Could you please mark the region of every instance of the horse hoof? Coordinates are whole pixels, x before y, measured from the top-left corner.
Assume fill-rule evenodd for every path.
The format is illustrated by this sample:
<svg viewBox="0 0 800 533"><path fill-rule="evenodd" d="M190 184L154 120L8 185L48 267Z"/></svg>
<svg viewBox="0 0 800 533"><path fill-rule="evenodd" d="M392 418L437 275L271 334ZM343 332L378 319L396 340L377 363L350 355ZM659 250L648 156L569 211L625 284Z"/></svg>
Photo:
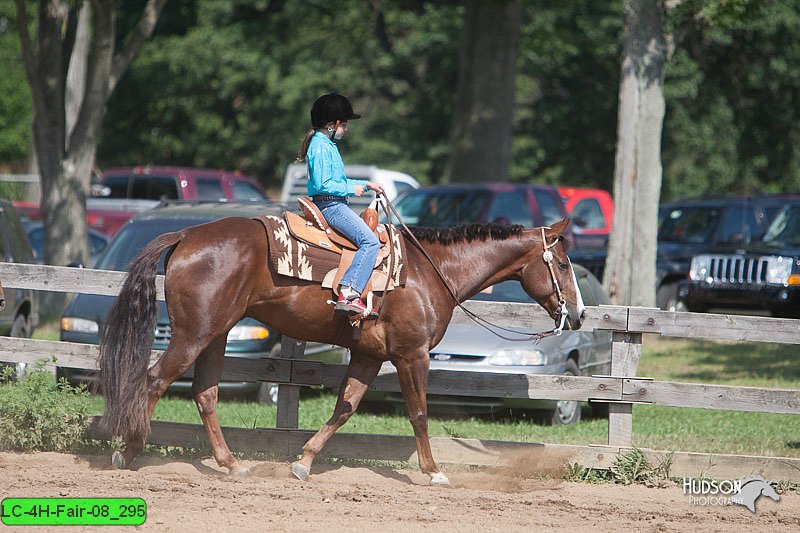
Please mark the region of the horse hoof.
<svg viewBox="0 0 800 533"><path fill-rule="evenodd" d="M449 480L446 475L440 472L437 472L430 475L431 479L430 482L431 486L444 487L451 487Z"/></svg>
<svg viewBox="0 0 800 533"><path fill-rule="evenodd" d="M248 467L240 466L230 470L232 471L229 473L233 476L241 478L248 478L252 477L252 472Z"/></svg>
<svg viewBox="0 0 800 533"><path fill-rule="evenodd" d="M120 451L114 451L112 455L111 462L112 466L117 469L121 469L125 468L126 464L122 454Z"/></svg>
<svg viewBox="0 0 800 533"><path fill-rule="evenodd" d="M302 481L308 481L310 473L310 469L301 463L297 462L293 462L291 466L291 471L294 476L298 479Z"/></svg>

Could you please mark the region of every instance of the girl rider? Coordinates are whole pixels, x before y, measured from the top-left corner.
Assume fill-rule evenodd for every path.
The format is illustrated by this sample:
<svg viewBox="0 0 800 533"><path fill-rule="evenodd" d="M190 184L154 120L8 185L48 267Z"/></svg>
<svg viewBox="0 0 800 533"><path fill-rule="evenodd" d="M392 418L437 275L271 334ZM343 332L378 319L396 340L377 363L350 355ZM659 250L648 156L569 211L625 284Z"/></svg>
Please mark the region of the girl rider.
<svg viewBox="0 0 800 533"><path fill-rule="evenodd" d="M363 180L349 180L344 173L344 164L335 141L339 140L347 134L348 121L360 118L359 114L354 113L350 100L334 92L320 96L313 104L311 111L311 129L304 138L297 158L297 162L308 161L308 194L320 210L328 225L351 240L358 248L353 260L341 280L335 311L349 314L364 313L368 310L361 297L375 264L380 246L379 240L366 224L348 205L348 196L360 196L368 189L380 194L384 191L380 184ZM375 310L370 310L370 315L377 316Z"/></svg>

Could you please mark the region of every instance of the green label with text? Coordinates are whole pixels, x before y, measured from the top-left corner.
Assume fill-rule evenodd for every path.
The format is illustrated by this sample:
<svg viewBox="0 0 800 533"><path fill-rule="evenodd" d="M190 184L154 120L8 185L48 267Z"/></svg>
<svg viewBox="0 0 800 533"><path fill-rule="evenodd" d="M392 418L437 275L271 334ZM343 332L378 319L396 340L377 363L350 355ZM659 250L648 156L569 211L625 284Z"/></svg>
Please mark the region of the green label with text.
<svg viewBox="0 0 800 533"><path fill-rule="evenodd" d="M9 498L0 501L0 518L5 525L132 525L142 525L147 519L147 503L141 498Z"/></svg>

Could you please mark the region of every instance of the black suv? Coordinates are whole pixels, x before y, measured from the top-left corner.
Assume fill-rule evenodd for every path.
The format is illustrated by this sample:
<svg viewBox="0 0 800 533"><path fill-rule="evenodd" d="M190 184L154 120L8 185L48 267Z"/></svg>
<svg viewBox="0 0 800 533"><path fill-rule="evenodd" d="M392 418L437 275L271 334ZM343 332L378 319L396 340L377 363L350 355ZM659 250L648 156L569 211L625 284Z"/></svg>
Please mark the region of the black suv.
<svg viewBox="0 0 800 533"><path fill-rule="evenodd" d="M767 195L763 196L703 196L662 204L659 211L657 262L657 306L668 310L683 309L678 296L678 286L689 274L692 259L695 255L721 247L743 247L759 239L782 207L788 203L800 204L800 195Z"/></svg>
<svg viewBox="0 0 800 533"><path fill-rule="evenodd" d="M656 301L659 308L667 310L684 310L684 305L678 294L679 284L687 278L693 256L723 246L745 246L758 239L782 207L787 204L800 204L800 195L767 195L763 196L703 196L683 199L663 204L659 207L658 218L656 278L657 297ZM581 250L570 253L573 262L581 264L591 271L598 279L602 279L606 258L606 250Z"/></svg>
<svg viewBox="0 0 800 533"><path fill-rule="evenodd" d="M139 251L154 238L162 234L229 216L254 217L265 214L278 214L284 210L282 206L267 201L242 203L207 201L165 201L155 208L141 213L130 220L115 236L98 260L95 268L105 270L126 271L131 261ZM65 310L61 319L60 340L97 345L103 322L115 298L101 295L78 294ZM226 357L261 358L280 355L280 334L254 319L245 317L236 324L228 334ZM254 382L221 382L220 389L236 393L254 393L259 402L274 403L277 399L277 385ZM171 329L165 302L159 300L154 349L166 349L171 337ZM341 362L346 353L344 349L308 342L305 356L314 355L319 358L330 357L329 362ZM57 375L73 382L93 380L93 373L87 370L61 367L57 369ZM171 390L190 390L191 379L180 379L171 386ZM164 273L163 256L157 270L160 275Z"/></svg>
<svg viewBox="0 0 800 533"><path fill-rule="evenodd" d="M746 244L721 246L711 252L697 255L691 260L690 281L683 282L680 287L680 297L690 311L704 312L711 308L764 309L779 317L800 318L800 202L784 206L773 220L761 239Z"/></svg>
<svg viewBox="0 0 800 533"><path fill-rule="evenodd" d="M5 306L0 313L0 335L14 337L30 337L39 323L38 294L30 289L4 288ZM0 261L12 263L21 263L36 264L28 238L16 210L9 201L0 198ZM9 363L12 368L14 375L19 376L25 373L26 363Z"/></svg>

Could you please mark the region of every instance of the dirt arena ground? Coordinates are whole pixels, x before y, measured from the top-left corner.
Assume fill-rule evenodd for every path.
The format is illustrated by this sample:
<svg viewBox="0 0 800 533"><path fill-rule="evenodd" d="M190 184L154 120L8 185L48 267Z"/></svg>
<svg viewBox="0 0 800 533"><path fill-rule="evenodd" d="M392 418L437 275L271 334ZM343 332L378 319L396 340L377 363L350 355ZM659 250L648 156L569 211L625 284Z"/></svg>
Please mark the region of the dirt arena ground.
<svg viewBox="0 0 800 533"><path fill-rule="evenodd" d="M139 530L180 532L239 531L307 532L311 531L452 532L593 531L800 531L800 493L786 493L778 503L764 497L758 498L756 515L742 506L712 507L691 506L680 486L653 488L605 484L595 485L529 477L530 471L480 472L448 472L453 488L438 489L427 486L427 477L414 470L316 465L308 482L303 483L290 477L288 463L247 461L254 475L247 479L233 479L222 473L213 460L177 460L147 457L138 458L135 471L107 469L107 456L80 456L51 453L23 454L0 453L0 497L142 497L148 504L148 519ZM0 527L0 531L72 531L85 530L98 531L98 527Z"/></svg>

